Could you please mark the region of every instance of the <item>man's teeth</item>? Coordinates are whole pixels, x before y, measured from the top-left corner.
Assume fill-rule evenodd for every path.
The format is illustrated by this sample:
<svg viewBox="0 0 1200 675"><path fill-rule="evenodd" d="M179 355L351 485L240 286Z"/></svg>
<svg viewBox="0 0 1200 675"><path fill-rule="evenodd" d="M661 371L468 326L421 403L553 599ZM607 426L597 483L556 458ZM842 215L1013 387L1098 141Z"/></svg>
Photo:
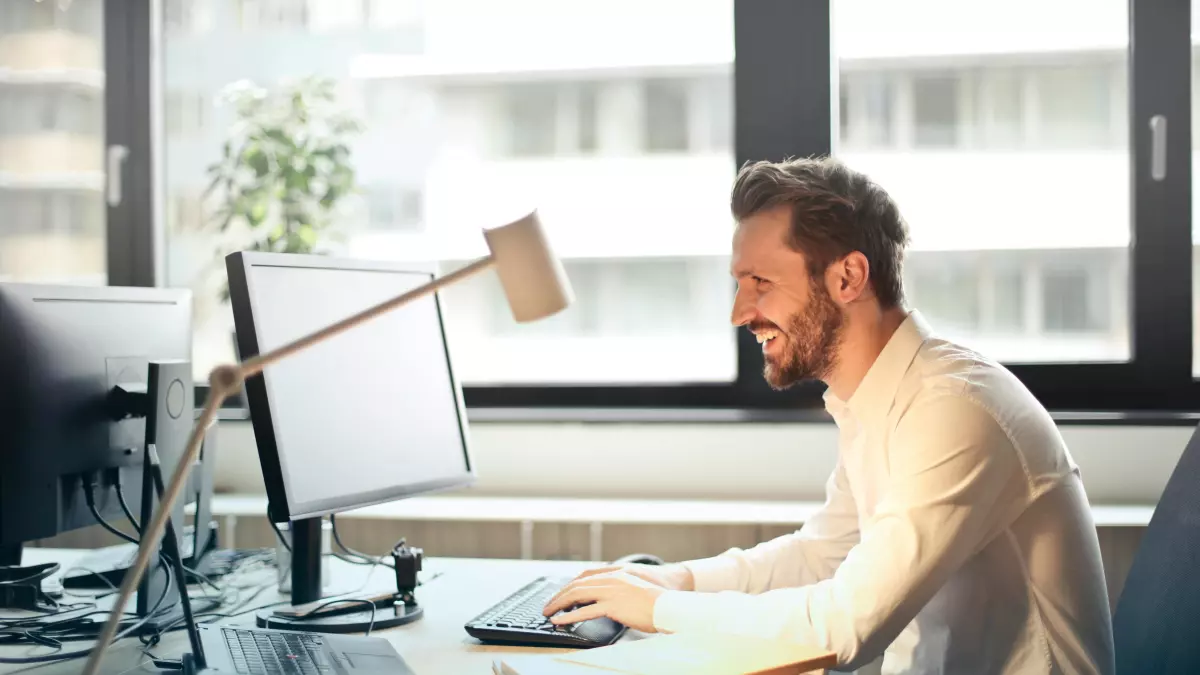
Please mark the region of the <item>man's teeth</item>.
<svg viewBox="0 0 1200 675"><path fill-rule="evenodd" d="M774 331L763 331L765 332L756 333L757 340L760 344L772 339L778 336L778 332Z"/></svg>

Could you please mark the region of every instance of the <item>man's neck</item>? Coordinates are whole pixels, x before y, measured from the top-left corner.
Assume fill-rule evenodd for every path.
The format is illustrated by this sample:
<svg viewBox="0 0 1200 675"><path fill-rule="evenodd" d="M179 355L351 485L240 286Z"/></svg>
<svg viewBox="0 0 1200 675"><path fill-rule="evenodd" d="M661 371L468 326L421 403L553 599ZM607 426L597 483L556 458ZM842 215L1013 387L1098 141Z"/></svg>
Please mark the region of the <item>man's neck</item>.
<svg viewBox="0 0 1200 675"><path fill-rule="evenodd" d="M908 312L900 307L887 310L872 309L858 312L848 318L838 350L837 364L833 373L826 379L826 383L835 396L844 401L849 400L898 328L908 318Z"/></svg>

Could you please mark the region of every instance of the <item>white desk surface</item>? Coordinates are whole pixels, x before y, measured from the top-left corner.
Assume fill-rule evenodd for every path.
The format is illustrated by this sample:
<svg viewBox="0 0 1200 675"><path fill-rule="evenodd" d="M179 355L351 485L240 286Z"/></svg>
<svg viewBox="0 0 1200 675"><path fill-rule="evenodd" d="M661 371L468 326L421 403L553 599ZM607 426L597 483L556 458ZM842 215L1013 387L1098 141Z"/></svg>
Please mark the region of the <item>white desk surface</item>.
<svg viewBox="0 0 1200 675"><path fill-rule="evenodd" d="M490 675L492 662L500 653L562 653L561 649L485 645L467 635L463 627L466 622L533 579L541 575L572 576L590 565L578 562L463 559L435 559L425 560L423 578L441 573L417 589L417 599L424 607L424 617L409 625L371 633L391 642L415 675ZM158 672L142 652L137 639L127 639L110 649L101 672L107 675L147 675ZM72 660L55 664L31 666L0 665L0 673L28 673L32 675L78 675L84 660ZM331 559L334 588L329 591L350 590L361 585L367 568L348 564ZM88 553L84 550L26 548L24 560L26 564L55 560L66 564ZM186 633L181 631L167 636L153 651L159 658L176 658L189 649ZM367 591L394 588L394 577L387 568L376 568ZM49 653L45 648L0 646L0 655L13 657ZM258 606L286 598L271 590L259 596L252 606ZM230 623L253 626L254 616L252 612ZM71 649L85 649L89 642L67 643ZM622 639L638 639L632 633ZM5 617L12 613L8 610L0 610Z"/></svg>
<svg viewBox="0 0 1200 675"><path fill-rule="evenodd" d="M685 500L490 497L468 496L430 496L404 499L346 512L343 517L424 521L429 520L493 522L519 522L526 521L564 523L719 525L800 525L822 506L816 502ZM1099 527L1145 527L1154 510L1154 505L1094 505L1091 512ZM212 511L215 516L266 516L267 501L266 495L218 494L213 497Z"/></svg>

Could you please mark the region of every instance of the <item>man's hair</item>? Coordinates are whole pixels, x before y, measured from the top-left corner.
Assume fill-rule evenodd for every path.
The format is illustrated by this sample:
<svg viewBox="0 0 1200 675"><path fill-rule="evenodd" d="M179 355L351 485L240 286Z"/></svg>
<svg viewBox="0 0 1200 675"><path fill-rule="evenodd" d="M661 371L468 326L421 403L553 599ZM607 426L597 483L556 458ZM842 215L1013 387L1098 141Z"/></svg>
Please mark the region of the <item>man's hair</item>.
<svg viewBox="0 0 1200 675"><path fill-rule="evenodd" d="M904 301L902 266L905 246L909 243L908 229L895 203L884 189L864 175L831 158L813 158L771 162L761 161L744 165L737 177L731 194L731 212L738 222L759 212L781 206L790 206L792 220L788 245L806 256L810 275L819 279L829 264L855 251L861 252L869 263L869 278L881 307L888 309L901 306Z"/></svg>

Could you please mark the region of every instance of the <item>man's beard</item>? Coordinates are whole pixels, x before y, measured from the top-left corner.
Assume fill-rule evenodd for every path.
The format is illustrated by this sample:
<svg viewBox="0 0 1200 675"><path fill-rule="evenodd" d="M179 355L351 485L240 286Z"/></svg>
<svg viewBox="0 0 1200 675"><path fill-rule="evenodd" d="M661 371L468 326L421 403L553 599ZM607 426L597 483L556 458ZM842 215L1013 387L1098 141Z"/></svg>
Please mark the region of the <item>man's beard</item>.
<svg viewBox="0 0 1200 675"><path fill-rule="evenodd" d="M787 338L790 349L776 359L764 354L764 378L773 389L784 390L801 381L811 379L825 379L831 374L837 362L837 351L843 336L844 318L843 313L823 286L814 282L810 288L809 301L806 311L794 314L789 320L786 331L781 330L781 337Z"/></svg>

